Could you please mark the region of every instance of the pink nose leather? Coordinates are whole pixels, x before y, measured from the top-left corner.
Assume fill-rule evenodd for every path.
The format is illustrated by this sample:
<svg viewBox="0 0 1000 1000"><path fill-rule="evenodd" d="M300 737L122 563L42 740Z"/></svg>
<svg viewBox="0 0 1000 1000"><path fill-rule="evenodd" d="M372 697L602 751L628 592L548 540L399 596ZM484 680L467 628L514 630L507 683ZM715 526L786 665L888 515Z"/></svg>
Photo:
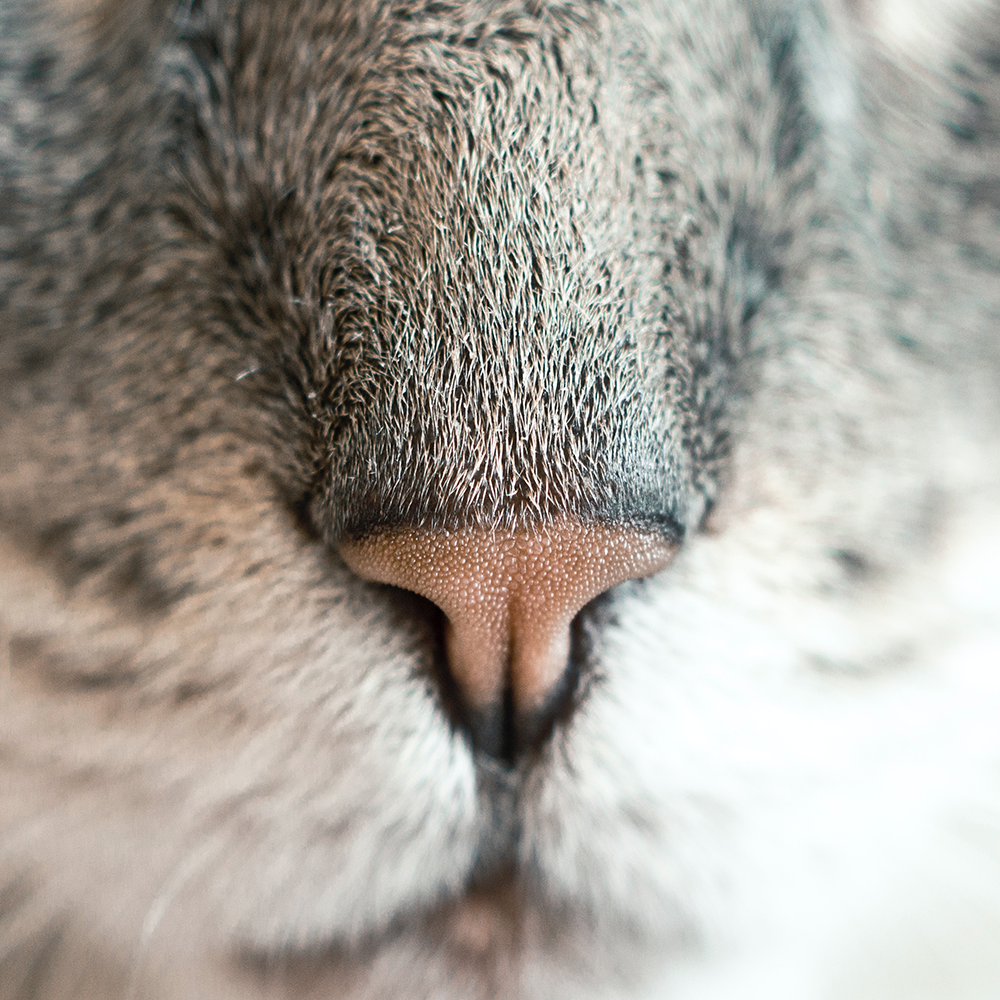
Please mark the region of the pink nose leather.
<svg viewBox="0 0 1000 1000"><path fill-rule="evenodd" d="M509 688L515 711L525 712L540 708L565 671L569 654L571 621L584 604L618 583L652 574L667 564L676 547L657 535L635 529L584 523L573 517L562 517L514 532L470 527L453 531L406 530L390 531L340 543L340 550L347 565L361 577L416 592L434 602L446 615L449 669L471 708L482 708L497 702Z"/></svg>

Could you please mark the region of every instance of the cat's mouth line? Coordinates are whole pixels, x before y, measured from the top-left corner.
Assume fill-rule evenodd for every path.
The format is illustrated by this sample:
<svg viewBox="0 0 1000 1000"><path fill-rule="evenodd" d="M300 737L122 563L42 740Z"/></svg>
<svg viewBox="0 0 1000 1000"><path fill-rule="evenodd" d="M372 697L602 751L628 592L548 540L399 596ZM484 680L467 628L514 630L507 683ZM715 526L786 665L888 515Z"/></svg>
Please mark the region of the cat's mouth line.
<svg viewBox="0 0 1000 1000"><path fill-rule="evenodd" d="M330 930L328 937L321 933L312 942L271 944L261 940L239 942L233 950L237 966L255 976L293 975L318 976L362 967L382 952L407 939L454 951L463 961L496 961L504 955L514 955L523 937L527 914L533 914L532 926L549 925L542 901L534 899L521 855L523 792L530 765L509 769L487 756L477 756L477 795L481 817L474 854L457 884L400 906L383 920L356 931Z"/></svg>
<svg viewBox="0 0 1000 1000"><path fill-rule="evenodd" d="M471 877L467 887L430 905L416 907L396 917L388 925L355 940L337 939L309 946L273 949L242 946L233 957L236 967L253 978L269 981L276 979L318 984L333 976L337 982L369 967L378 955L408 942L422 949L430 948L452 954L457 962L495 968L515 959L528 935L535 939L545 927L550 934L559 921L545 914L545 908L527 897L525 878L513 864L502 871L495 871L490 879Z"/></svg>

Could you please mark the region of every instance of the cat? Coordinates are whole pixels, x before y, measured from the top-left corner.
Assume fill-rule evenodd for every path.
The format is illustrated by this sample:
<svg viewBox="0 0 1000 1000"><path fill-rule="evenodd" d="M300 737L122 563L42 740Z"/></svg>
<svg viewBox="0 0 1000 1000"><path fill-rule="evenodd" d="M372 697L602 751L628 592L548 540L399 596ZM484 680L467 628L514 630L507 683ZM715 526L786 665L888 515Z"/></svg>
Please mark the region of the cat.
<svg viewBox="0 0 1000 1000"><path fill-rule="evenodd" d="M993 4L912 7L761 0L4 0L0 5L0 422L0 996L6 1000L298 998L816 1000L1000 997L1000 520L997 503L1000 414L1000 12Z"/></svg>

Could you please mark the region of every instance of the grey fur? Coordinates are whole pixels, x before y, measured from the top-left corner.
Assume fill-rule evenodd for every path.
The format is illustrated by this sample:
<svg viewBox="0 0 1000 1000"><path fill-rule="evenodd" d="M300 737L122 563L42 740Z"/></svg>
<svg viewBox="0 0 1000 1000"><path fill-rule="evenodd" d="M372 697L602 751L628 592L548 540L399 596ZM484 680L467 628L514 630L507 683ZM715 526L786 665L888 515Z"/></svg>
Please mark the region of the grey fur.
<svg viewBox="0 0 1000 1000"><path fill-rule="evenodd" d="M878 845L920 825L894 795L933 727L902 725L928 677L942 677L941 783L929 769L923 802L959 810L958 779L995 767L996 751L971 739L996 694L977 672L944 671L973 634L994 657L1000 600L988 588L974 611L946 591L944 567L970 523L984 540L996 514L1000 288L1000 17L994 5L953 16L954 36L915 60L836 5L704 0L667 3L284 0L273 2L0 2L0 640L0 997L456 997L817 997L821 986L753 979L769 960L784 973L807 925L825 944L838 884L893 869L897 854ZM509 771L473 755L439 691L432 627L406 598L353 578L332 550L338 537L390 523L509 525L561 512L659 528L685 541L676 564L655 581L621 587L578 619L581 697L540 755ZM809 968L828 996L916 996L863 971L845 985L826 976L818 947ZM989 943L944 979L948 1000L1000 981ZM945 953L973 906L930 935ZM866 710L907 677L869 733ZM987 927L1000 926L1000 891L985 889ZM787 901L806 872L816 880L806 906ZM495 917L492 934L476 938L477 900ZM858 837L824 838L842 814ZM977 794L993 809L1000 796L985 776ZM745 928L778 926L765 946ZM804 820L795 809L830 788Z"/></svg>

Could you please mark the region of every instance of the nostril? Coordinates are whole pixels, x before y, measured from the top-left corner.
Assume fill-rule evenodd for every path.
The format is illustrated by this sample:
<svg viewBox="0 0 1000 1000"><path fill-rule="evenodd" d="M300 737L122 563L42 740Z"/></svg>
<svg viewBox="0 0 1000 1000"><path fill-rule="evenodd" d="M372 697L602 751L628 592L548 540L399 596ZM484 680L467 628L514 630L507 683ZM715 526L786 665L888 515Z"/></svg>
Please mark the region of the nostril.
<svg viewBox="0 0 1000 1000"><path fill-rule="evenodd" d="M509 687L500 702L481 709L473 709L459 688L448 666L446 651L447 618L437 605L414 592L386 585L393 594L393 607L416 625L429 654L427 668L438 690L442 708L453 726L466 732L474 749L508 767L513 765L517 757L544 744L557 726L568 721L585 691L584 681L591 669L594 646L594 627L607 623L608 593L603 594L586 605L574 618L570 627L570 651L567 665L562 677L540 711L516 713Z"/></svg>
<svg viewBox="0 0 1000 1000"><path fill-rule="evenodd" d="M618 525L587 524L569 516L511 531L470 527L449 531L402 529L341 541L340 550L347 564L362 577L415 592L433 602L444 614L447 665L481 743L494 755L507 756L513 746L533 742L572 686L571 626L581 608L609 588L630 579L649 575L666 566L677 545L655 533Z"/></svg>

